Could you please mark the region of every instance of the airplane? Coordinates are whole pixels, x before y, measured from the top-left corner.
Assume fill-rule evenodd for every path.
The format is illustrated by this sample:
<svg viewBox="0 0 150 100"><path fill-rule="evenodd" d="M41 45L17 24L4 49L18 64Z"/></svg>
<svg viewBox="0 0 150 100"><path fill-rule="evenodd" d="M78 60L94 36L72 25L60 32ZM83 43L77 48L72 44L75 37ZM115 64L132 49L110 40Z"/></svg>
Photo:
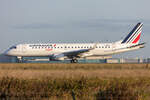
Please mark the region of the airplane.
<svg viewBox="0 0 150 100"><path fill-rule="evenodd" d="M146 43L139 43L140 38L142 30L143 24L139 22L126 37L122 40L110 43L53 43L41 44L43 43L37 44L21 44L15 45L11 47L7 50L5 51L5 55L10 56L16 56L21 62L23 56L24 57L49 57L49 60L60 60L69 59L71 63L77 63L79 58L94 57L105 56L112 55L124 52L140 49L145 47L144 44Z"/></svg>

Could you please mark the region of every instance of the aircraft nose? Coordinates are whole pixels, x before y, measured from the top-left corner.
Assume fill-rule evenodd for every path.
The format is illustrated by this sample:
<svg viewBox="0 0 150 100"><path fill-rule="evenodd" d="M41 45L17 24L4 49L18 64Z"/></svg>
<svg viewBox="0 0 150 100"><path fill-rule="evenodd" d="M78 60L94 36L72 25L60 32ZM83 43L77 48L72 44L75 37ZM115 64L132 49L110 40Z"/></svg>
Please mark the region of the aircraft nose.
<svg viewBox="0 0 150 100"><path fill-rule="evenodd" d="M4 54L4 55L9 56L10 54L10 49L9 49L5 51Z"/></svg>

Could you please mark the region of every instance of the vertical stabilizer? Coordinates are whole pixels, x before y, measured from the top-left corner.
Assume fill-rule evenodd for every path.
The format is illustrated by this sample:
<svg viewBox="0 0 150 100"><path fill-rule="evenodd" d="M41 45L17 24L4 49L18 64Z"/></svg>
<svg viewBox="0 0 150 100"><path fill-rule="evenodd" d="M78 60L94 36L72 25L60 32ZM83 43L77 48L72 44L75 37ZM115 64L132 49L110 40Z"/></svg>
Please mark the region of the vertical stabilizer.
<svg viewBox="0 0 150 100"><path fill-rule="evenodd" d="M130 43L131 45L131 43L135 44L139 43L140 38L142 30L143 23L142 25L142 23L138 23L126 37L121 43Z"/></svg>

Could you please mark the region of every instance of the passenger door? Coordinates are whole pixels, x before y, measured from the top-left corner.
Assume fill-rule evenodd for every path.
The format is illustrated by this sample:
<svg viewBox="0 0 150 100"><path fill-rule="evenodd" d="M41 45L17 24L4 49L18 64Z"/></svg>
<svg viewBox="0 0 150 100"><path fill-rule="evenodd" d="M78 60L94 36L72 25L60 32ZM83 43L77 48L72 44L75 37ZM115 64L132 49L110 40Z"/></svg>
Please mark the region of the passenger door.
<svg viewBox="0 0 150 100"><path fill-rule="evenodd" d="M25 45L22 45L22 53L25 53L27 49L27 45L23 44Z"/></svg>
<svg viewBox="0 0 150 100"><path fill-rule="evenodd" d="M116 48L116 43L112 43L112 51L115 52Z"/></svg>

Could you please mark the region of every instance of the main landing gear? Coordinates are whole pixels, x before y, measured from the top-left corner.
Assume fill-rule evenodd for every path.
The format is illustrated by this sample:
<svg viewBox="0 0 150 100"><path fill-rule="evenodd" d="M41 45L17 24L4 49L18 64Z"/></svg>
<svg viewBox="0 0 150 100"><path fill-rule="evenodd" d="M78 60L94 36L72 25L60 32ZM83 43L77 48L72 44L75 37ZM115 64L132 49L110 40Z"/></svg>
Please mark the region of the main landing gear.
<svg viewBox="0 0 150 100"><path fill-rule="evenodd" d="M78 63L78 60L76 59L71 59L70 62L73 63Z"/></svg>

